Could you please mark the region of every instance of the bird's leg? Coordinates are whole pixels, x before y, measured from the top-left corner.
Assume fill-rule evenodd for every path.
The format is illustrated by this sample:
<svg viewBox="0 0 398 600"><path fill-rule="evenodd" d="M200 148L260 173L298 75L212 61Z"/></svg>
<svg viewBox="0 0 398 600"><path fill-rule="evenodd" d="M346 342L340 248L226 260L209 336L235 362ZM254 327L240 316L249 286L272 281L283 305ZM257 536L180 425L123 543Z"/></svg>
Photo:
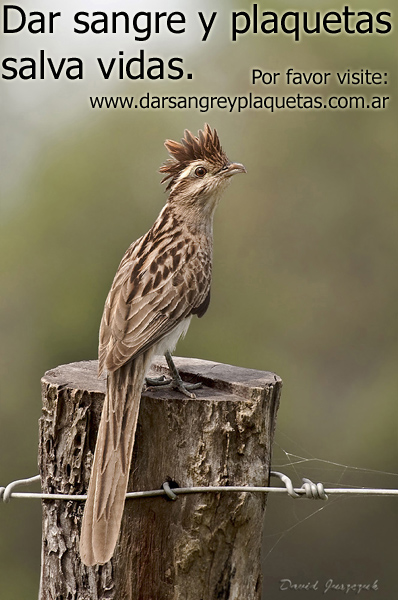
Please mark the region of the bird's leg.
<svg viewBox="0 0 398 600"><path fill-rule="evenodd" d="M190 392L189 390L199 389L202 385L201 383L189 384L183 382L179 373L175 365L171 355L168 350L165 354L166 359L172 378L167 378L163 375L157 378L153 378L147 377L145 379L146 384L150 387L154 386L155 387L166 386L170 385L178 390L185 395L191 398L196 398L196 395Z"/></svg>
<svg viewBox="0 0 398 600"><path fill-rule="evenodd" d="M179 373L175 365L170 352L166 350L165 356L173 381L173 386L185 395L191 398L196 398L196 395L188 391L200 388L202 384L200 383L192 384L188 384L183 382Z"/></svg>

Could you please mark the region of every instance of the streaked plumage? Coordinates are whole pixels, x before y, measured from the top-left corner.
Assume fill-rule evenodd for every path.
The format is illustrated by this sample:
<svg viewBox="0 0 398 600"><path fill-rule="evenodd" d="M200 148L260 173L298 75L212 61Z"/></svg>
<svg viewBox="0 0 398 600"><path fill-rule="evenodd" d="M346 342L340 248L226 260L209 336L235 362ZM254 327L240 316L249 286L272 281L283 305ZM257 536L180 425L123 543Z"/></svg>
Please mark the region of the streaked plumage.
<svg viewBox="0 0 398 600"><path fill-rule="evenodd" d="M99 358L99 373L107 369L107 391L97 441L92 472L82 525L80 551L83 562L88 565L104 563L111 558L118 536L128 481L142 386L154 355L173 351L180 335L185 334L193 315L203 317L209 305L212 268L212 229L213 215L220 196L233 174L244 171L244 167L236 163L230 163L220 144L216 131L205 125L204 131L199 131L198 138L186 130L181 143L168 140L164 143L171 156L160 169L171 195L151 229L129 247L120 264L106 301L100 329Z"/></svg>

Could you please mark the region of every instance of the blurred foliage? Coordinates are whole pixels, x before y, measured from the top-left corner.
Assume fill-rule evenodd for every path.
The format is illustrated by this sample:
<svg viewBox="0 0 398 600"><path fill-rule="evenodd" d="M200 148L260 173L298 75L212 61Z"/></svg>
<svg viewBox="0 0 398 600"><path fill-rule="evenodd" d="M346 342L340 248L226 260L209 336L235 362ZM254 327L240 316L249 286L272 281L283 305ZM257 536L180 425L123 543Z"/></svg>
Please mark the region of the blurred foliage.
<svg viewBox="0 0 398 600"><path fill-rule="evenodd" d="M396 203L397 115L392 103L387 111L283 111L276 113L249 111L240 114L157 111L136 113L122 110L85 111L66 129L62 129L38 149L32 168L5 197L1 229L1 322L2 342L0 419L1 484L36 473L37 420L40 415L40 377L47 369L63 363L96 357L98 328L105 297L121 256L129 244L151 226L165 200L156 170L166 157L163 139L180 137L186 127L195 132L206 121L217 128L229 158L245 163L249 174L235 179L216 213L214 271L211 308L204 319L193 321L187 338L178 345L177 353L277 372L285 380L276 437L283 448L332 461L384 471L397 472L397 232ZM334 503L284 536L265 562L267 588L276 590L282 577L304 581L333 578L354 583L380 579L379 599L389 599L396 590L395 565L397 558L394 529L397 525L396 499L352 499ZM397 67L392 38L318 36L296 44L282 35L267 39L249 35L233 46L210 42L200 56L190 57L190 67L201 75L189 84L126 85L119 93L134 94L149 89L154 93L295 93L283 86L277 89L249 86L250 66L284 72L289 65L300 71L334 71L364 67L392 74ZM40 544L40 506L21 499L1 508L1 595L8 600L35 597L39 578ZM267 517L279 531L288 530L291 513L299 521L319 508L272 497ZM361 93L393 95L392 84L379 88L361 88ZM398 488L397 478L385 476L376 485ZM371 485L367 471L359 482L346 477L346 484Z"/></svg>

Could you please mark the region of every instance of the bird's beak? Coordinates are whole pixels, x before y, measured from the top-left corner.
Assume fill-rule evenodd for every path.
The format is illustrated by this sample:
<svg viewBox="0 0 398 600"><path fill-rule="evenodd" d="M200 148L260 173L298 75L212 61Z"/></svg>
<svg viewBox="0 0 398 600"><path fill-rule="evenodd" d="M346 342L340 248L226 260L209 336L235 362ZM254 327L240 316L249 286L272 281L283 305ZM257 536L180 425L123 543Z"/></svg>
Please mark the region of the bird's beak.
<svg viewBox="0 0 398 600"><path fill-rule="evenodd" d="M230 163L227 167L226 172L225 170L225 175L229 177L238 173L247 173L246 169L243 164L237 163Z"/></svg>

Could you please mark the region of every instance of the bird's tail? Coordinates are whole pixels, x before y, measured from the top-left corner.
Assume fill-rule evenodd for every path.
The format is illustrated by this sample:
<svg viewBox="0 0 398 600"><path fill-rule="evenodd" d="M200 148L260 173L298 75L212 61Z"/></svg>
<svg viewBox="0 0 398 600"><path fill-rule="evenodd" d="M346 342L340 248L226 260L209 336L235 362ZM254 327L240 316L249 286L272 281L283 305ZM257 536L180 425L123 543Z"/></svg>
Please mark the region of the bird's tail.
<svg viewBox="0 0 398 600"><path fill-rule="evenodd" d="M112 557L120 529L129 477L130 467L143 383L152 357L153 352L149 350L129 363L108 374L107 388L96 445L92 470L82 524L80 543L80 557L87 566L106 563Z"/></svg>

